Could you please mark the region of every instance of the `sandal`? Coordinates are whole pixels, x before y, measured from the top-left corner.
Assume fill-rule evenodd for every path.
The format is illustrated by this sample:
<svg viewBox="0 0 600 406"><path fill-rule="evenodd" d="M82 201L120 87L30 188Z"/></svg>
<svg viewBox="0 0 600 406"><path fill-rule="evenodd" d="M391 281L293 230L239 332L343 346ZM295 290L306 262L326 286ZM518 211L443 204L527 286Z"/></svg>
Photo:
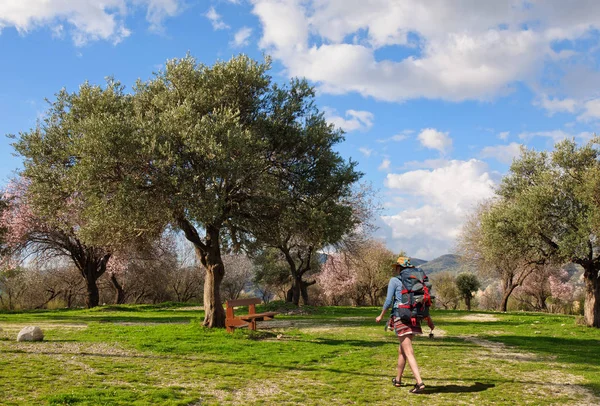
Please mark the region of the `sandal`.
<svg viewBox="0 0 600 406"><path fill-rule="evenodd" d="M423 393L425 389L425 386L423 382L413 385L415 386L408 392L415 394Z"/></svg>
<svg viewBox="0 0 600 406"><path fill-rule="evenodd" d="M402 385L402 384L401 380L396 380L395 376L393 379L392 377L392 382L395 387L401 387Z"/></svg>

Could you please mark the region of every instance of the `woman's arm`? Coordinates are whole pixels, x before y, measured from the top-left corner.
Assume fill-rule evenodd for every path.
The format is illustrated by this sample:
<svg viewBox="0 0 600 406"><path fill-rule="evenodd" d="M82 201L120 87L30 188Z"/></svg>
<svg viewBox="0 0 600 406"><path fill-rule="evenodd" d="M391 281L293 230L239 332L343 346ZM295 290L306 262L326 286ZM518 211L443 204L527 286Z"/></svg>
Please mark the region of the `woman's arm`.
<svg viewBox="0 0 600 406"><path fill-rule="evenodd" d="M389 283L388 284L387 295L382 310L380 314L376 319L376 322L380 322L389 307L392 305L395 293L395 291L397 287L400 282L397 278L391 278Z"/></svg>

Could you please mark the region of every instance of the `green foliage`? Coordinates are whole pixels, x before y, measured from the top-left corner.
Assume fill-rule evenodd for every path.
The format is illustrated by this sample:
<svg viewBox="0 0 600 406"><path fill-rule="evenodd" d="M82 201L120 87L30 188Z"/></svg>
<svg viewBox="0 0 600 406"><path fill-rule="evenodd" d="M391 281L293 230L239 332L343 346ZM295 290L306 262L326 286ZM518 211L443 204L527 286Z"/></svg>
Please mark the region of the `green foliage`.
<svg viewBox="0 0 600 406"><path fill-rule="evenodd" d="M457 288L459 292L462 296L472 296L472 293L477 291L480 286L479 280L478 280L476 275L469 273L460 273L456 278L455 282Z"/></svg>
<svg viewBox="0 0 600 406"><path fill-rule="evenodd" d="M355 163L347 163L331 148L343 139L327 122L313 104L314 90L303 80L292 80L288 86L274 85L267 73L271 61L260 62L241 56L210 66L199 64L190 56L168 61L165 69L146 82L138 81L132 94L127 94L119 82L109 78L105 88L84 83L76 93L59 92L41 125L29 132L21 133L14 147L24 158L25 176L32 181L32 192L38 210L48 214L65 212L75 195L84 221L77 232L85 241L102 245L125 243L142 235L160 233L166 224L182 217L191 223L204 227L211 225L231 232L223 237L235 244L249 231L272 224L274 216L296 222L313 219L312 232L341 232L334 227L317 227L319 220L349 209L335 204L327 195L333 186L346 190L358 175L353 169ZM296 210L301 202L305 203L297 216L283 215L281 210Z"/></svg>
<svg viewBox="0 0 600 406"><path fill-rule="evenodd" d="M218 295L224 270L221 254L222 249L238 251L245 245L285 232L299 241L309 241L313 253L320 246L333 242L353 226L352 208L343 201L350 193L351 186L360 176L353 161L346 162L333 148L343 139L342 133L327 122L314 103L315 93L305 80L292 80L285 86L274 84L269 76L270 60L259 62L243 55L207 67L189 56L168 61L165 68L147 81L138 81L129 95L116 80L109 79L104 87L84 83L75 94L62 90L51 104L44 121L33 130L20 134L14 148L24 157L24 176L31 181L32 203L36 211L56 220L74 214L79 221L66 223L85 244L119 249L141 239L151 241L159 237L166 227L180 228L194 245L200 261L208 272L205 287L205 304L216 313L207 313L207 325L224 326L224 315Z"/></svg>
<svg viewBox="0 0 600 406"><path fill-rule="evenodd" d="M456 284L456 277L452 272L444 271L435 274L430 279L433 286L433 293L435 297L435 307L439 309L457 309L461 295Z"/></svg>
<svg viewBox="0 0 600 406"><path fill-rule="evenodd" d="M272 286L277 289L283 286L289 285L290 277L289 265L285 260L280 250L273 248L268 248L260 251L253 261L257 268L256 271L253 282L258 285Z"/></svg>
<svg viewBox="0 0 600 406"><path fill-rule="evenodd" d="M497 192L499 198L483 208L478 218L480 225L480 234L473 233L472 244L481 247L479 251L484 262L505 269L520 268L521 272L517 284L521 283L529 272L535 272L535 266L548 263L561 264L572 262L583 266L586 285L586 321L591 326L600 327L600 255L597 249L598 223L600 216L600 201L597 196L598 186L597 176L600 172L598 148L599 139L594 139L584 146L578 146L574 140L566 140L557 144L551 153L523 149L521 157L513 162L509 173L503 180Z"/></svg>

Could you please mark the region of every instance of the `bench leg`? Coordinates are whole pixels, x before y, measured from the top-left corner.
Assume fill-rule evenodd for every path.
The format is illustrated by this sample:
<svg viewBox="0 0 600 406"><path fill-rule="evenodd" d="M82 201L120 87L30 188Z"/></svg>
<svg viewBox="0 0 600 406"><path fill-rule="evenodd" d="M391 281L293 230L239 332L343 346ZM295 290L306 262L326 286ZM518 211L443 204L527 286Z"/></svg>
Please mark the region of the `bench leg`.
<svg viewBox="0 0 600 406"><path fill-rule="evenodd" d="M256 330L256 320L252 320L249 326L249 329L252 330Z"/></svg>

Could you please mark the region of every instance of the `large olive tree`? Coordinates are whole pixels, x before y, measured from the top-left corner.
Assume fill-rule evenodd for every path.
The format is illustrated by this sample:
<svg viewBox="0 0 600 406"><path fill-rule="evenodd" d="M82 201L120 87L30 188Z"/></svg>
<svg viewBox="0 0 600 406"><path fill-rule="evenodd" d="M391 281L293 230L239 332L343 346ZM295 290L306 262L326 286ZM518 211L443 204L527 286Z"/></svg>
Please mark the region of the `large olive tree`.
<svg viewBox="0 0 600 406"><path fill-rule="evenodd" d="M27 169L35 172L40 166L51 175L57 166L64 181L58 187L69 195L77 195L87 222L77 231L85 241L105 245L124 245L136 238L155 238L169 225L181 230L193 244L197 255L206 272L204 288L205 326L222 328L226 319L219 290L225 271L221 255L224 247L236 250L252 238L253 231L274 226L293 195L301 198L296 184L312 178L327 179L327 173L322 173L322 166L312 165L320 156L336 158L330 174L348 165L333 152L333 146L342 140L340 133L328 124L314 105L314 91L303 80L294 80L284 87L273 83L268 73L270 62L259 63L243 56L209 66L197 63L191 56L166 62L166 68L147 81L138 81L132 94L126 94L120 84L111 80L104 88L85 84L75 93L61 92L49 113L62 141L56 144L48 137L44 128L33 131L17 143L19 152L26 157ZM45 163L48 156L61 158L53 165Z"/></svg>

